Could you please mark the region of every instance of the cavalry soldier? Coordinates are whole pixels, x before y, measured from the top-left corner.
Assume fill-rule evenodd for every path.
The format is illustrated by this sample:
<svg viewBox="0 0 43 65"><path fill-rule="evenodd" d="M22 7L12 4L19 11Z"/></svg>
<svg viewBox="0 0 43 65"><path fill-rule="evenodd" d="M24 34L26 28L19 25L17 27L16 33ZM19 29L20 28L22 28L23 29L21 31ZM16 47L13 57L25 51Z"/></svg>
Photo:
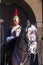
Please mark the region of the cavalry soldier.
<svg viewBox="0 0 43 65"><path fill-rule="evenodd" d="M36 62L36 65L38 65L38 61L37 63L38 60L36 59L37 57L37 28L33 25L31 24L29 20L27 20L27 25L26 30L27 34L26 34L28 41L27 39L28 43L28 52L30 52L31 56L31 64L29 65L35 65Z"/></svg>
<svg viewBox="0 0 43 65"><path fill-rule="evenodd" d="M17 45L17 43L21 30L22 29L20 25L20 20L18 15L18 9L15 9L15 12L14 12L13 22L12 22L12 25L11 28L9 28L9 30L8 30L7 38L6 38L7 45L6 45L6 51L8 52L6 53L6 57L8 57L8 59L6 58L7 60L6 63L10 65L10 62L8 61L10 58L9 58L10 56L9 56L10 50L12 50L15 49L15 47ZM10 55L11 55L11 54Z"/></svg>
<svg viewBox="0 0 43 65"><path fill-rule="evenodd" d="M6 39L8 41L9 41L14 38L19 36L20 33L22 28L20 25L20 19L18 15L18 9L15 9L13 20L11 30L10 28Z"/></svg>

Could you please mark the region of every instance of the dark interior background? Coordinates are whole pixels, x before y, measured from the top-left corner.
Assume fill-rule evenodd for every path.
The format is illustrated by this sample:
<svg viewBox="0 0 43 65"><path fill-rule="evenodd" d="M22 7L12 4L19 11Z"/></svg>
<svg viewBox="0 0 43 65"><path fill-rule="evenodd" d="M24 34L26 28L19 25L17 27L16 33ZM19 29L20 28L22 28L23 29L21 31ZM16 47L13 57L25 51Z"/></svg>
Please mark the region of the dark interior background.
<svg viewBox="0 0 43 65"><path fill-rule="evenodd" d="M5 40L6 39L9 27L10 26L11 26L12 19L14 15L14 12L15 8L18 8L19 12L19 15L18 15L20 19L20 24L21 22L22 27L26 27L26 23L27 19L29 19L31 23L35 25L36 26L37 26L36 19L33 11L29 5L25 2L24 1L22 2L9 3L1 3L0 6L0 18L3 19L4 19L4 23L2 24L4 28L4 42Z"/></svg>

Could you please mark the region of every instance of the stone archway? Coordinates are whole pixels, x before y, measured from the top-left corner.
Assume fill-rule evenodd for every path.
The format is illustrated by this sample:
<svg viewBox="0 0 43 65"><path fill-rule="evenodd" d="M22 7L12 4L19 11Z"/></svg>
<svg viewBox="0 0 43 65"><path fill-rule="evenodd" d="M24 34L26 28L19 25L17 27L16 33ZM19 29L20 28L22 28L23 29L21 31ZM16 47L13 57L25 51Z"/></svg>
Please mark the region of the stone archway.
<svg viewBox="0 0 43 65"><path fill-rule="evenodd" d="M9 5L12 3L14 6L14 4L21 7L24 11L25 12L26 12L28 18L31 22L32 23L36 25L36 20L35 15L32 9L29 5L30 4L25 3L27 2L23 0L17 1L19 0L2 0L2 3L6 3L4 4Z"/></svg>
<svg viewBox="0 0 43 65"><path fill-rule="evenodd" d="M12 15L13 13L10 13L14 11L15 7L17 7L19 9L19 15L22 22L21 24L23 23L24 26L26 26L26 21L27 21L27 19L29 19L31 23L35 25L37 27L37 22L36 22L36 18L34 13L31 7L29 6L29 4L26 3L24 0L22 1L22 0L18 1L18 0L13 0L12 2L11 0L7 0L6 1L4 0L2 1L2 5L3 5L5 11L4 11L4 14L2 15L4 18L6 22L4 24L5 26L5 28L9 26L11 20L10 19L12 19L12 17L13 15ZM21 12L23 13L21 14ZM3 10L2 10L3 13ZM7 21L9 21L7 22ZM8 28L7 28L8 29ZM6 30L6 29L5 30ZM5 37L6 37L6 36Z"/></svg>
<svg viewBox="0 0 43 65"><path fill-rule="evenodd" d="M3 16L5 20L4 27L6 31L7 31L10 24L11 23L14 11L15 8L17 7L19 10L19 15L21 20L21 24L23 24L23 26L26 26L26 22L28 18L29 19L31 23L37 26L35 15L31 7L24 1L14 1L14 4L13 2L9 3L11 2L3 3L1 4L4 9L4 13L2 8L2 11L3 15L1 16ZM7 35L7 34L5 31L6 36L5 34L5 39Z"/></svg>
<svg viewBox="0 0 43 65"><path fill-rule="evenodd" d="M23 13L19 15L23 16L22 15L24 12L24 15L25 15L27 19L29 19L31 23L37 26L35 15L31 7L25 2L21 4L20 4L16 2L15 3L11 3L12 6L13 4L13 8L15 6L16 7L20 10L21 8L21 12L19 11L20 12L18 13ZM22 5L23 4L25 5ZM22 20L22 19L21 18L21 20ZM25 20L25 19L24 18L24 20ZM22 12L22 11L23 11L23 12Z"/></svg>
<svg viewBox="0 0 43 65"><path fill-rule="evenodd" d="M8 3L2 3L3 6L2 7L4 7L4 12L2 11L3 12L3 15L2 15L4 18L5 19L4 28L6 30L4 32L5 35L4 35L4 39L6 39L6 36L7 36L7 31L11 20L10 19L12 18L13 15L12 14L13 14L13 11L16 6L19 10L20 13L19 13L19 15L24 26L25 26L27 19L29 19L31 21L32 24L36 25L37 23L36 23L36 18L35 18L34 12L33 12L32 8L25 1L21 1L21 2L18 1L18 2L15 1L14 3L12 2L12 3L10 3L8 2ZM13 9L12 11L12 14L11 14L11 10L10 9ZM15 6L14 8L10 8L11 7ZM21 15L23 16L21 17ZM21 14L22 11L22 14ZM10 8L10 9L9 9ZM2 9L3 10L3 9ZM23 14L24 14L24 15ZM23 20L22 20L23 19ZM24 22L24 23L23 22Z"/></svg>

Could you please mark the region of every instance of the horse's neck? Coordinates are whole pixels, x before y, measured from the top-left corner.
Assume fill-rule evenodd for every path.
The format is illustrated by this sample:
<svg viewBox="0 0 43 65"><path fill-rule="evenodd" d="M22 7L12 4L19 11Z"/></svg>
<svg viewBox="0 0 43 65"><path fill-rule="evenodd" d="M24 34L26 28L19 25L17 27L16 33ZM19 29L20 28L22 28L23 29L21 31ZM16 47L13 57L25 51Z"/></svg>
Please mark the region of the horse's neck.
<svg viewBox="0 0 43 65"><path fill-rule="evenodd" d="M27 52L25 52L27 48L26 43L24 40L25 39L23 39L20 44L19 47L19 49L17 49L17 52L21 60L23 60L25 57L25 53ZM20 50L20 48L21 48L21 49Z"/></svg>
<svg viewBox="0 0 43 65"><path fill-rule="evenodd" d="M26 50L26 46L25 43L27 42L24 41L25 35L26 34L25 31L23 31L17 43L18 43L16 51L19 56L21 60L23 60L25 56L25 52L21 51L24 50ZM19 48L23 49L21 50ZM24 45L25 45L25 46L24 47Z"/></svg>
<svg viewBox="0 0 43 65"><path fill-rule="evenodd" d="M23 61L25 57L25 53L22 51L18 50L18 52L17 53L20 60Z"/></svg>
<svg viewBox="0 0 43 65"><path fill-rule="evenodd" d="M21 41L25 38L26 34L25 29L20 36L20 38L18 39L20 39L19 43L21 43Z"/></svg>

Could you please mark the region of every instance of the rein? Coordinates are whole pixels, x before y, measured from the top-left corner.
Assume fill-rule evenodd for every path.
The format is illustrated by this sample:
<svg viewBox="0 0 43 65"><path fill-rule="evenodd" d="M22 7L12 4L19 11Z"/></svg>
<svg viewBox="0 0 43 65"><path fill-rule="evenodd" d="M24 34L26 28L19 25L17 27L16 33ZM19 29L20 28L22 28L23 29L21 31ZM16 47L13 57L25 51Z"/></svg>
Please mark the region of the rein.
<svg viewBox="0 0 43 65"><path fill-rule="evenodd" d="M24 65L28 59L28 55L26 53L26 56L24 60L25 61L21 61L19 57L15 51L15 55L20 65Z"/></svg>

